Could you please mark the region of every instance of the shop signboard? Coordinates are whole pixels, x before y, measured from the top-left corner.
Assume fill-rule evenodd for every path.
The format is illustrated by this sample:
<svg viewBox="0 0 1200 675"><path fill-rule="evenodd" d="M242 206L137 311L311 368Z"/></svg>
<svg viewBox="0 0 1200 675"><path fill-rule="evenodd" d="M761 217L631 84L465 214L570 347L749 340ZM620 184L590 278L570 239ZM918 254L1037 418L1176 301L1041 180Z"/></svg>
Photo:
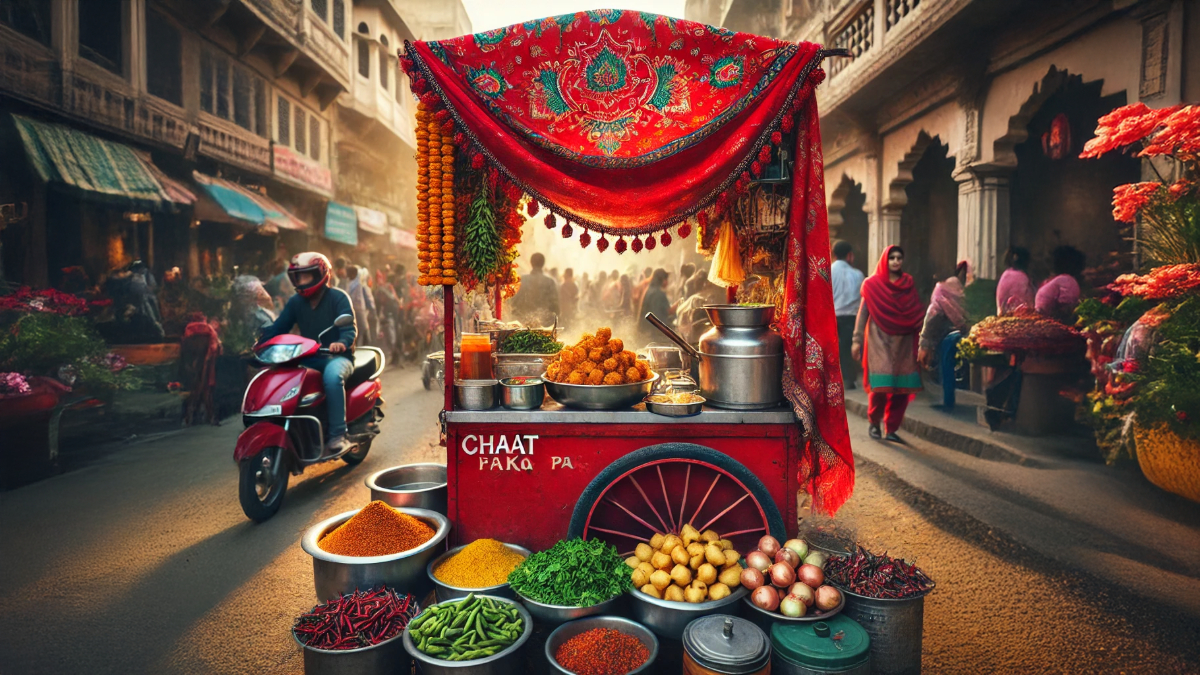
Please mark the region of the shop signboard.
<svg viewBox="0 0 1200 675"><path fill-rule="evenodd" d="M330 240L354 246L358 244L358 223L356 211L351 207L330 201L327 206L325 229L325 237Z"/></svg>
<svg viewBox="0 0 1200 675"><path fill-rule="evenodd" d="M414 233L408 230L404 230L399 228L390 228L390 240L392 244L398 248L404 249L417 250L417 242Z"/></svg>
<svg viewBox="0 0 1200 675"><path fill-rule="evenodd" d="M355 209L358 221L358 227L364 231L375 234L383 235L387 234L388 226L388 216L383 212L361 206L355 205Z"/></svg>
<svg viewBox="0 0 1200 675"><path fill-rule="evenodd" d="M333 192L332 174L329 168L325 167L314 161L297 153L287 146L276 144L273 147L273 155L274 171L277 176L302 187L319 193L327 197L332 196Z"/></svg>

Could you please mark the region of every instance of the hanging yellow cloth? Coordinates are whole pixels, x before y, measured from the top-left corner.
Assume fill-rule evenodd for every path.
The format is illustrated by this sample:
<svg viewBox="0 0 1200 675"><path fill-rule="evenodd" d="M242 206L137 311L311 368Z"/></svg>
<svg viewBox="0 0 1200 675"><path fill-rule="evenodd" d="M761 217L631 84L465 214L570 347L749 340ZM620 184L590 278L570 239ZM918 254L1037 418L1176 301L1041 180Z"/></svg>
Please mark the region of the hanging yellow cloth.
<svg viewBox="0 0 1200 675"><path fill-rule="evenodd" d="M746 274L742 264L737 238L732 223L727 220L722 224L709 273L708 278L710 282L726 288L739 285L745 280Z"/></svg>

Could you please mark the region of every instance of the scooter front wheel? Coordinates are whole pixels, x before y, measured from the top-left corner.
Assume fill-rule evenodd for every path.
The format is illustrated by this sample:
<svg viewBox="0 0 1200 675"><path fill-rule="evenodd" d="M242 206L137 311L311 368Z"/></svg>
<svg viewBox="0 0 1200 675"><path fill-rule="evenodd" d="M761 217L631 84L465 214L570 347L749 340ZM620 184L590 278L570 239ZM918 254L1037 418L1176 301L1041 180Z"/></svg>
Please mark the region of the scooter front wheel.
<svg viewBox="0 0 1200 675"><path fill-rule="evenodd" d="M288 486L289 472L283 464L283 449L279 447L266 448L253 456L239 463L239 498L243 511L248 518L257 522L262 522L269 519L279 510Z"/></svg>

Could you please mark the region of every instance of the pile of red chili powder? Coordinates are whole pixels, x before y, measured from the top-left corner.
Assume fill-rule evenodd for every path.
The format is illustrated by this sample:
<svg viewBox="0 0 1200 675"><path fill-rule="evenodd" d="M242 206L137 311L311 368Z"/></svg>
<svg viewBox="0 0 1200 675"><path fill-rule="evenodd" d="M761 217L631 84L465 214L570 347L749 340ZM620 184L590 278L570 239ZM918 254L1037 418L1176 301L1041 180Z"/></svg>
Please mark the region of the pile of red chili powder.
<svg viewBox="0 0 1200 675"><path fill-rule="evenodd" d="M318 546L326 552L338 555L363 557L388 555L413 549L429 541L435 534L435 530L422 521L394 509L382 501L373 501L351 518L319 540Z"/></svg>
<svg viewBox="0 0 1200 675"><path fill-rule="evenodd" d="M559 665L577 675L624 675L643 665L649 657L649 650L639 639L614 629L602 628L595 628L575 636L563 643L556 651L555 658Z"/></svg>

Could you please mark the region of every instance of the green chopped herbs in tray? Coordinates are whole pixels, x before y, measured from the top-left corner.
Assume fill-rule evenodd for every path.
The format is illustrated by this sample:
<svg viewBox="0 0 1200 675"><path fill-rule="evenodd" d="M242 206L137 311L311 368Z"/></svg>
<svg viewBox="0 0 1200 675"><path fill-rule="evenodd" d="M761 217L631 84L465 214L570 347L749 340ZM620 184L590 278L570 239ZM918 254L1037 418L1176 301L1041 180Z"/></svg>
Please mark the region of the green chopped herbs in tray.
<svg viewBox="0 0 1200 675"><path fill-rule="evenodd" d="M627 591L631 584L629 569L614 547L600 540L561 540L548 550L532 554L509 575L509 584L514 591L536 602L560 606L583 607L599 604Z"/></svg>
<svg viewBox="0 0 1200 675"><path fill-rule="evenodd" d="M427 655L438 659L452 661L468 661L492 656L508 648L518 640L525 630L524 620L512 604L486 597L477 597L472 593L462 600L442 603L429 608L409 624L410 637L418 650Z"/></svg>
<svg viewBox="0 0 1200 675"><path fill-rule="evenodd" d="M554 340L553 336L543 331L535 330L520 330L512 333L504 339L500 347L500 353L545 354L551 354L558 353L564 347L563 343Z"/></svg>

